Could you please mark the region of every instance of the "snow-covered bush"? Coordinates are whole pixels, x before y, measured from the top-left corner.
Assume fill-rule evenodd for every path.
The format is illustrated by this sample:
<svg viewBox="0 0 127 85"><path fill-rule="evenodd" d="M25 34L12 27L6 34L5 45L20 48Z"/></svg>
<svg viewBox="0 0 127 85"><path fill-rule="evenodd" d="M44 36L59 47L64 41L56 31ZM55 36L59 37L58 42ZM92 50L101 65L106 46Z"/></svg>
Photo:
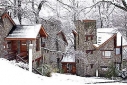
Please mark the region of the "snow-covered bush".
<svg viewBox="0 0 127 85"><path fill-rule="evenodd" d="M51 77L51 74L53 71L50 65L46 64L42 64L42 66L37 69L45 76L50 77Z"/></svg>
<svg viewBox="0 0 127 85"><path fill-rule="evenodd" d="M10 61L10 63L14 65L15 65L27 70L29 69L29 65L26 63L20 62L16 62L16 60Z"/></svg>

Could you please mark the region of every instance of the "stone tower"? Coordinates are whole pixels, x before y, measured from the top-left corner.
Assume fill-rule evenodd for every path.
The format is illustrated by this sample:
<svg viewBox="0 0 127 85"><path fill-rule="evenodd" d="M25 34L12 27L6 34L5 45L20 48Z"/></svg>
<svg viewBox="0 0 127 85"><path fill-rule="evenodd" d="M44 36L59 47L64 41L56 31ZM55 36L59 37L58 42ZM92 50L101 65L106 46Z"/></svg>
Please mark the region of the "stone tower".
<svg viewBox="0 0 127 85"><path fill-rule="evenodd" d="M95 56L93 55L94 49L93 44L97 43L96 42L96 21L94 20L85 20L81 21L79 20L75 22L76 29L77 33L77 35L74 40L75 40L75 44L76 56L76 71L77 75L83 76L90 75L88 74L94 75L94 73L92 73L92 70L88 70L93 67L94 60L92 56ZM94 68L93 70L95 70Z"/></svg>

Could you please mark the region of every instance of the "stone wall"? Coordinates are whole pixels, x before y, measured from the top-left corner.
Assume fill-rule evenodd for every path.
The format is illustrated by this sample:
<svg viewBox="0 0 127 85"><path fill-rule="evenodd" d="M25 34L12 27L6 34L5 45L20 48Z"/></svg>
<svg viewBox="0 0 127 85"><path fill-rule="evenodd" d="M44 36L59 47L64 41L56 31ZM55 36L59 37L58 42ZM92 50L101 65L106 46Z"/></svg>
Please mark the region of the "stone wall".
<svg viewBox="0 0 127 85"><path fill-rule="evenodd" d="M10 20L6 17L7 18L1 18L0 23L0 57L4 57L4 56L7 52L5 48L6 40L5 42L5 37L6 37L13 26L13 25Z"/></svg>
<svg viewBox="0 0 127 85"><path fill-rule="evenodd" d="M75 22L76 29L77 33L76 40L76 50L79 50L84 51L93 49L93 45L91 45L96 43L96 22L97 21L93 20L89 22L81 21L79 20ZM93 35L93 39L92 40L90 39L86 40L86 36L89 35Z"/></svg>
<svg viewBox="0 0 127 85"><path fill-rule="evenodd" d="M109 69L107 68L113 64L117 63L117 64L121 62L121 58L120 55L116 55L115 52L115 48L114 43L116 42L114 38L117 38L115 37L114 37L100 47L95 49L93 52L93 54L89 53L84 55L88 56L87 57L87 61L88 63L87 67L84 68L87 68L88 72L85 73L92 75L90 76L95 76L96 69L97 70L99 70L99 76L103 74L108 70L105 69ZM110 51L111 53L111 57L109 58L104 57L103 55L103 51Z"/></svg>
<svg viewBox="0 0 127 85"><path fill-rule="evenodd" d="M91 76L95 75L95 71L97 67L96 59L96 55L93 53L95 53L93 45L94 44L96 43L96 22L95 20L81 21L79 20L75 22L76 29L77 33L76 40L76 50L77 52L75 58L76 56L76 71L77 75L84 76L89 76L87 75ZM93 36L92 38L90 37Z"/></svg>
<svg viewBox="0 0 127 85"><path fill-rule="evenodd" d="M38 44L40 44L39 47L40 45L40 50L38 51L36 51L36 40L32 40L33 48L32 52L33 56L33 61L34 59L33 65L34 67L38 67L35 65L37 65L37 61L34 61L40 57L42 57L42 55L41 51L42 53L41 48L41 43ZM38 40L41 42L41 39Z"/></svg>
<svg viewBox="0 0 127 85"><path fill-rule="evenodd" d="M42 48L43 56L44 60L43 58L43 63L49 64L52 65L53 68L57 67L57 58L60 57L60 58L64 55L60 52L64 52L65 48L64 41L62 40L61 42L60 36L59 38L57 34L60 32L61 28L61 22L57 20L53 19L54 20L42 20L42 22L41 22L48 35L48 36L45 40L44 38L45 43L45 47Z"/></svg>

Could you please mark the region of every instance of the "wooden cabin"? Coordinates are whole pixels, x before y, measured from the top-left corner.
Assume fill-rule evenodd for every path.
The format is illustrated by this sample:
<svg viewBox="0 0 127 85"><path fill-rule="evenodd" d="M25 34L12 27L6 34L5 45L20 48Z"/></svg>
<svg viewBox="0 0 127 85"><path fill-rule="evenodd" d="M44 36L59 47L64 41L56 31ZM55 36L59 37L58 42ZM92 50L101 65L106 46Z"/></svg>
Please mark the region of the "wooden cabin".
<svg viewBox="0 0 127 85"><path fill-rule="evenodd" d="M41 45L43 41L42 42L42 38L47 37L47 35L44 29L41 24L36 24L38 25L17 25L13 26L13 27L8 34L8 35L5 39L7 42L6 47L9 51L10 52L11 52L17 55L16 56L15 58L18 60L19 60L19 56L20 57L28 62L29 56L28 52L29 50L29 44L33 44L32 54L33 58L33 63L35 64L33 64L36 68L36 64L38 66L40 62L41 58L42 60L41 46L43 45Z"/></svg>

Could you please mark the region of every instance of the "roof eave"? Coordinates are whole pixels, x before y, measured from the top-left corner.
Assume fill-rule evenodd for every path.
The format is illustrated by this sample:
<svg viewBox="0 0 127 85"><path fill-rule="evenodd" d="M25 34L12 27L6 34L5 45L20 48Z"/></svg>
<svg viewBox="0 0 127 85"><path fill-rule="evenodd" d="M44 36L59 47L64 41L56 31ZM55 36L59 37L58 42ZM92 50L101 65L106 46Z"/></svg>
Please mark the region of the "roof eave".
<svg viewBox="0 0 127 85"><path fill-rule="evenodd" d="M42 37L47 37L48 35L44 29L42 25L40 30L39 34L40 33Z"/></svg>
<svg viewBox="0 0 127 85"><path fill-rule="evenodd" d="M98 47L96 48L98 49L105 45L105 44L116 36L118 35L116 34L115 34L107 40Z"/></svg>
<svg viewBox="0 0 127 85"><path fill-rule="evenodd" d="M36 38L5 38L5 40L36 40Z"/></svg>

